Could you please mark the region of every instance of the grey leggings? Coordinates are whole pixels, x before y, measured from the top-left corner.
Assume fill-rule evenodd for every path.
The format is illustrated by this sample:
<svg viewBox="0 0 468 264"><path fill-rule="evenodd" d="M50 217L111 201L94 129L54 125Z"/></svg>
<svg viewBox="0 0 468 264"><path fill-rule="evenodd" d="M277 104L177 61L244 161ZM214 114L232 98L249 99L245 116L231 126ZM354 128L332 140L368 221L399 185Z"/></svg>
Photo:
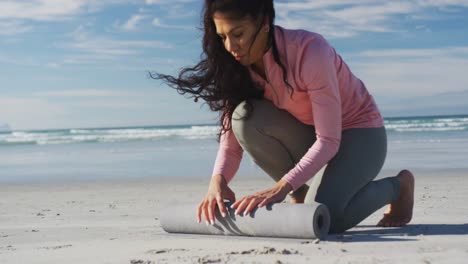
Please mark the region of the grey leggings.
<svg viewBox="0 0 468 264"><path fill-rule="evenodd" d="M396 199L399 195L400 183L397 177L390 177L373 181L381 169L385 160L387 148L387 141L385 128L360 128L343 130L340 147L338 152L328 163L322 177L314 177L306 196L306 203L313 201L325 204L329 208L331 216L331 233L340 233L356 225L378 209ZM296 165L316 140L315 127L304 124L287 112L276 107L269 100L251 100L253 107L249 117L245 119L247 111L247 105L244 101L235 109L232 120L233 131L242 148L251 156L255 163L277 182ZM295 193L305 192L308 186L302 185Z"/></svg>

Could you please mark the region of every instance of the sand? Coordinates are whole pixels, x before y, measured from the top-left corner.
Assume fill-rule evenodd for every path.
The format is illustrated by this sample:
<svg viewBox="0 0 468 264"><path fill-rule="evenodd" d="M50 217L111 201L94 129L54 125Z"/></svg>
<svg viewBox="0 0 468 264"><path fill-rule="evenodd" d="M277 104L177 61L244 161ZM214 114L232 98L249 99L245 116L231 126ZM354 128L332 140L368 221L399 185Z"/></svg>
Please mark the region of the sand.
<svg viewBox="0 0 468 264"><path fill-rule="evenodd" d="M414 217L410 225L402 228L379 228L375 227L383 212L383 208L346 233L338 235L329 235L326 240L282 239L270 238L169 234L163 231L159 222L160 210L169 204L199 201L206 191L208 180L179 179L129 181L7 185L0 186L0 263L126 263L139 264L162 263L468 263L468 171L447 172L416 172L416 189ZM272 183L271 179L247 178L235 178L231 186L238 197L269 187Z"/></svg>

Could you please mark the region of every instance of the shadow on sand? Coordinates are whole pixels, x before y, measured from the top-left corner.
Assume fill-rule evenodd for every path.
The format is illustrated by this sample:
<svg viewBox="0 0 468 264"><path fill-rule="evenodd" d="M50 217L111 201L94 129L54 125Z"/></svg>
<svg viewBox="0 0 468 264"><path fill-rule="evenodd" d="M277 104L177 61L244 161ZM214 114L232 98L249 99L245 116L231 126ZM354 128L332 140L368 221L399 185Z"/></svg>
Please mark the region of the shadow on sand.
<svg viewBox="0 0 468 264"><path fill-rule="evenodd" d="M342 234L329 234L324 240L324 242L339 242L343 243L360 242L392 242L401 241L405 242L418 241L425 236L443 236L468 235L468 223L463 224L411 224L404 227L386 228L377 227L372 225L360 225L349 230ZM161 230L160 236L167 238L184 238L192 240L209 239L232 241L232 239L250 241L262 241L286 243L293 243L310 244L314 243L315 239L280 238L240 236L233 236L194 234L185 234L167 233Z"/></svg>
<svg viewBox="0 0 468 264"><path fill-rule="evenodd" d="M342 234L331 234L325 239L328 241L357 242L377 242L400 241L413 241L420 240L416 237L439 235L468 235L468 224L464 224L422 224L410 225L398 228L383 228L372 226L367 226L365 225L356 227Z"/></svg>

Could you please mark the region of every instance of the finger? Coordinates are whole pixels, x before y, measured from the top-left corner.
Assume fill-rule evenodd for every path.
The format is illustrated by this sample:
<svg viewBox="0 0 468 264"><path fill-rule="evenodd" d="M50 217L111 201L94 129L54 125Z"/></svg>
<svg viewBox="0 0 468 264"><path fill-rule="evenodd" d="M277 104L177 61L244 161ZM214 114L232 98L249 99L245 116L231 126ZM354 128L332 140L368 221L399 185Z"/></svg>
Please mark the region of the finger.
<svg viewBox="0 0 468 264"><path fill-rule="evenodd" d="M202 212L203 200L199 205L197 209L197 213L196 214L197 218L197 222L199 223L201 222L201 218Z"/></svg>
<svg viewBox="0 0 468 264"><path fill-rule="evenodd" d="M226 217L226 208L224 202L224 201L221 196L222 195L218 195L217 198L217 204L220 212L223 217Z"/></svg>
<svg viewBox="0 0 468 264"><path fill-rule="evenodd" d="M254 208L261 202L263 198L253 198L249 203L246 208L244 212L244 215L249 215Z"/></svg>
<svg viewBox="0 0 468 264"><path fill-rule="evenodd" d="M249 204L251 199L250 197L247 197L243 199L243 200L239 205L236 210L236 214L242 216L242 214L247 205Z"/></svg>
<svg viewBox="0 0 468 264"><path fill-rule="evenodd" d="M209 212L208 214L209 208L208 203L209 202L205 201L203 207L203 212L205 217L205 221L208 226L209 223Z"/></svg>
<svg viewBox="0 0 468 264"><path fill-rule="evenodd" d="M261 208L268 204L271 200L271 198L267 198L269 197L265 198L264 197L263 201L261 201L258 205L259 208Z"/></svg>
<svg viewBox="0 0 468 264"><path fill-rule="evenodd" d="M211 221L209 221L212 226L215 222L215 213L214 213L216 206L216 200L211 200L209 204L209 220Z"/></svg>
<svg viewBox="0 0 468 264"><path fill-rule="evenodd" d="M237 209L237 207L238 207L240 203L242 203L245 198L244 196L242 199L241 197L241 199L234 202L230 207L233 209Z"/></svg>

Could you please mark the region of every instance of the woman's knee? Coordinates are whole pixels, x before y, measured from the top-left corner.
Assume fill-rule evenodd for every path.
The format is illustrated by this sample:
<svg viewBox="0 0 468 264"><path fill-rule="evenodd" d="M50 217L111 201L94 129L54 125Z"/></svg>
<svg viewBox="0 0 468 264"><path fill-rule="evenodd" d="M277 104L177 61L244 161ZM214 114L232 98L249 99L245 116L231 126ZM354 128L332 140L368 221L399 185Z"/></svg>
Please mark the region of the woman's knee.
<svg viewBox="0 0 468 264"><path fill-rule="evenodd" d="M248 133L251 131L256 132L261 126L262 122L260 122L259 118L262 114L263 110L262 110L264 103L260 100L253 100L248 102L246 101L241 102L235 109L232 116L231 121L232 127L235 134L238 135Z"/></svg>
<svg viewBox="0 0 468 264"><path fill-rule="evenodd" d="M232 130L236 137L239 142L242 146L250 137L249 134L251 134L248 130L252 128L252 125L249 125L249 111L251 115L251 111L253 110L249 110L250 107L247 101L243 101L236 107L232 115L231 121L232 129Z"/></svg>
<svg viewBox="0 0 468 264"><path fill-rule="evenodd" d="M232 115L231 122L232 127L233 131L236 136L240 135L240 132L244 130L246 128L246 124L249 112L249 107L250 107L246 101L243 101L236 107Z"/></svg>
<svg viewBox="0 0 468 264"><path fill-rule="evenodd" d="M273 109L274 105L270 102L266 100L248 100L250 101L245 100L238 104L233 113L232 120L232 121L247 120L254 119L258 116L263 116L267 114Z"/></svg>
<svg viewBox="0 0 468 264"><path fill-rule="evenodd" d="M266 134L267 128L272 126L267 122L272 122L274 118L271 118L274 106L272 103L265 100L250 100L241 102L235 109L231 119L232 129L240 144L249 144L249 142L256 142L259 137L264 137Z"/></svg>
<svg viewBox="0 0 468 264"><path fill-rule="evenodd" d="M231 120L232 123L245 119L249 111L248 108L249 108L248 103L247 101L242 101L242 102L238 104L234 110Z"/></svg>

